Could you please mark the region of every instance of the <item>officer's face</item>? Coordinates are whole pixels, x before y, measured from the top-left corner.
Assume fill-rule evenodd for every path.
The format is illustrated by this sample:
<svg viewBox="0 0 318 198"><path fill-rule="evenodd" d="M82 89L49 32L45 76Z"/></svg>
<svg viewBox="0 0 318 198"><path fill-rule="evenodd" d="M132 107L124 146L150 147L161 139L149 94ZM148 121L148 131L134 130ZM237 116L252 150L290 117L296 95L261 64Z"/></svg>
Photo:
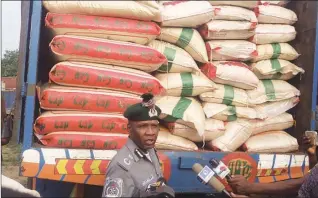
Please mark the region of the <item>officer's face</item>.
<svg viewBox="0 0 318 198"><path fill-rule="evenodd" d="M148 121L129 122L128 126L129 134L130 132L130 137L140 148L145 150L149 149L154 148L156 140L158 135L159 129L159 122L156 120L151 120L149 121Z"/></svg>

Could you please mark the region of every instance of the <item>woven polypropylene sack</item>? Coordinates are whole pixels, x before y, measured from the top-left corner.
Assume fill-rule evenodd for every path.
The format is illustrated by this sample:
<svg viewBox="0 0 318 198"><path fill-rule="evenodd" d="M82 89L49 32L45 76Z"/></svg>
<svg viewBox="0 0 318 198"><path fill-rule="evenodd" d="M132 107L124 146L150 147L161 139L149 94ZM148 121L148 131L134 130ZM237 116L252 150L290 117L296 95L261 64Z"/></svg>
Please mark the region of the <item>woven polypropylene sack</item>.
<svg viewBox="0 0 318 198"><path fill-rule="evenodd" d="M205 130L210 132L221 131L225 131L225 122L223 122L223 121L210 118L207 118L205 121Z"/></svg>
<svg viewBox="0 0 318 198"><path fill-rule="evenodd" d="M50 47L56 58L60 61L70 61L91 62L105 64L111 64L138 69L143 71L150 72L157 70L162 64L167 63L167 60L165 56L156 50L149 47L137 44L119 41L88 37L74 36L59 35L54 37L50 44Z"/></svg>
<svg viewBox="0 0 318 198"><path fill-rule="evenodd" d="M261 104L267 102L272 102L284 100L299 96L300 96L300 91L296 88L287 82L282 80L260 80L260 81L257 88L253 90L249 90L248 89L247 94L249 98L249 102L256 105Z"/></svg>
<svg viewBox="0 0 318 198"><path fill-rule="evenodd" d="M200 99L205 102L223 104L235 106L239 106L244 107L249 106L249 103L248 96L245 90L233 87L233 86L228 85L216 84L216 89L213 91L200 94Z"/></svg>
<svg viewBox="0 0 318 198"><path fill-rule="evenodd" d="M252 9L257 7L258 6L258 2L257 0L251 1L226 1L228 0L218 1L213 0L209 1L211 5L215 6L220 5L226 5L242 7Z"/></svg>
<svg viewBox="0 0 318 198"><path fill-rule="evenodd" d="M196 29L188 28L163 28L162 27L160 36L157 39L162 40L176 45L187 51L193 58L195 60L202 63L206 63L208 62L208 58L206 49L205 44L203 39L199 33Z"/></svg>
<svg viewBox="0 0 318 198"><path fill-rule="evenodd" d="M210 80L202 74L203 75L196 75L189 73L171 73L167 74L158 74L154 76L161 82L161 84L165 87L167 95L172 96L196 96L202 93L214 90L215 88L215 84Z"/></svg>
<svg viewBox="0 0 318 198"><path fill-rule="evenodd" d="M206 129L204 133L203 136L199 136L195 128L189 128L191 127L178 123L170 123L168 124L169 130L173 135L185 138L194 142L210 141L224 134L224 125L222 121L217 120L209 119L211 121L207 122L206 120L206 128L208 123L208 128L209 130ZM212 124L217 125L215 126L211 126ZM223 125L223 130L219 128L222 128Z"/></svg>
<svg viewBox="0 0 318 198"><path fill-rule="evenodd" d="M155 148L161 150L178 150L193 151L198 150L198 147L192 142L191 141L181 137L173 135L166 129L161 129L159 132L158 137L155 144Z"/></svg>
<svg viewBox="0 0 318 198"><path fill-rule="evenodd" d="M196 27L205 23L211 20L214 14L213 9L210 3L206 1L177 1L175 2L164 2L163 5L163 9L161 13L162 17L162 21L161 25L163 26L170 27Z"/></svg>
<svg viewBox="0 0 318 198"><path fill-rule="evenodd" d="M173 134L179 136L181 136L177 134L180 134L185 131L193 134L197 133L197 130L194 128L190 127L187 125L181 124L183 123L171 122L161 122L161 124L167 128L171 134ZM186 137L185 137L185 138L189 139ZM181 137L183 137L182 135Z"/></svg>
<svg viewBox="0 0 318 198"><path fill-rule="evenodd" d="M48 11L56 13L77 14L83 14L99 16L115 17L148 21L154 20L160 22L161 20L161 15L160 6L156 2L142 1L56 1L46 0L42 2L44 6Z"/></svg>
<svg viewBox="0 0 318 198"><path fill-rule="evenodd" d="M301 55L297 53L297 52L290 44L286 43L273 43L275 44L271 44L257 45L257 56L250 61L255 62L262 60L273 59L280 59L287 60L291 61L296 59Z"/></svg>
<svg viewBox="0 0 318 198"><path fill-rule="evenodd" d="M149 74L138 70L128 68L120 67L109 65L99 64L80 62L60 62L55 65L51 70L49 74L49 79L53 82L60 85L77 87L96 88L103 89L114 90L132 93L136 94L141 95L148 92L156 95L160 95L165 93L165 89L156 78Z"/></svg>
<svg viewBox="0 0 318 198"><path fill-rule="evenodd" d="M121 115L112 114L92 113L73 111L47 111L40 115L36 120L34 124L34 131L38 134L43 135L54 132L65 131L91 132L102 133L115 133L128 134L127 128L128 120Z"/></svg>
<svg viewBox="0 0 318 198"><path fill-rule="evenodd" d="M122 113L131 105L141 102L141 98L136 95L122 92L106 90L91 89L83 88L67 87L52 85L50 86L44 86L40 89L38 86L38 95L40 103L41 108L47 110L66 110L87 111L94 112L117 113Z"/></svg>
<svg viewBox="0 0 318 198"><path fill-rule="evenodd" d="M249 152L266 153L284 153L296 151L298 150L299 146L296 138L283 131L269 131L271 132L266 132L258 134L249 138L242 147L245 151Z"/></svg>
<svg viewBox="0 0 318 198"><path fill-rule="evenodd" d="M148 22L129 19L118 18L110 17L102 17L86 15L69 14L47 13L45 20L45 25L50 28L54 35L71 35L92 37L108 39L121 41L132 42L140 44L144 44L148 43L156 38L160 33L160 27L156 23L152 22Z"/></svg>
<svg viewBox="0 0 318 198"><path fill-rule="evenodd" d="M223 121L210 118L207 118L205 122L205 141L208 141L213 140L223 135L224 135L225 131L225 123Z"/></svg>
<svg viewBox="0 0 318 198"><path fill-rule="evenodd" d="M210 41L206 42L206 45L208 57L210 61L226 61L224 60L233 61L247 61L252 59L257 56L257 52L255 44L248 41L240 40L213 40L215 41Z"/></svg>
<svg viewBox="0 0 318 198"><path fill-rule="evenodd" d="M291 25L298 21L297 16L294 11L290 10L286 8L274 5L259 5L257 9L255 10L259 25L260 24L286 24Z"/></svg>
<svg viewBox="0 0 318 198"><path fill-rule="evenodd" d="M157 100L156 105L162 110L162 114L161 116L162 120L166 121L167 122L177 122L188 126L192 128L195 128L200 136L204 135L205 127L205 115L201 105L197 100L193 98L184 97L164 96L166 97L162 97Z"/></svg>
<svg viewBox="0 0 318 198"><path fill-rule="evenodd" d="M257 87L259 80L255 74L250 70L249 66L241 62L227 61L214 61L216 62L212 62L202 65L200 68L203 73L211 80L217 83L222 84L231 85L231 86L243 89L254 89Z"/></svg>
<svg viewBox="0 0 318 198"><path fill-rule="evenodd" d="M148 46L154 49L155 49L161 53L164 54L168 61L168 62L160 67L157 71L161 72L170 73L179 73L186 72L197 73L200 71L196 63L190 54L183 49L174 45L164 41L154 40L148 44Z"/></svg>
<svg viewBox="0 0 318 198"><path fill-rule="evenodd" d="M226 126L226 130L223 136L221 136L208 143L208 147L209 147L213 150L218 150L226 152L233 152L237 150L252 134L252 126L249 122L245 121L237 121L233 122L229 122Z"/></svg>
<svg viewBox="0 0 318 198"><path fill-rule="evenodd" d="M290 25L274 24L258 24L255 29L255 35L250 39L253 43L258 44L262 44L281 43L288 42L294 40L296 37L296 32L295 27L294 27Z"/></svg>
<svg viewBox="0 0 318 198"><path fill-rule="evenodd" d="M258 119L264 119L263 117L259 116L255 110L253 108L245 107L228 106L223 104L211 103L209 103L203 102L203 109L205 114L207 118L211 118L224 121L234 121L238 119L236 118Z"/></svg>
<svg viewBox="0 0 318 198"><path fill-rule="evenodd" d="M267 102L263 104L259 105L258 105L255 107L254 108L258 115L265 118L266 119L272 118L281 114L296 106L299 102L300 101L298 97L294 97L289 99L276 102Z"/></svg>
<svg viewBox="0 0 318 198"><path fill-rule="evenodd" d="M253 134L251 135L255 135L263 132L280 130L284 130L289 128L293 126L294 124L294 120L292 115L288 113L283 113L279 115L272 118L267 119L263 120L248 120L252 123L253 127Z"/></svg>
<svg viewBox="0 0 318 198"><path fill-rule="evenodd" d="M213 20L203 25L199 28L199 31L202 37L206 40L244 40L249 38L253 36L254 34L255 24L251 22L247 21L235 21L217 20Z"/></svg>
<svg viewBox="0 0 318 198"><path fill-rule="evenodd" d="M289 61L281 59L272 59L268 60L263 60L256 63L251 64L251 66L252 70L259 79L269 79L284 80L288 80L294 77L299 74L303 74L305 71L301 68L297 66Z"/></svg>
<svg viewBox="0 0 318 198"><path fill-rule="evenodd" d="M276 1L268 0L259 0L259 4L262 5L272 5L285 6L291 1L289 0Z"/></svg>
<svg viewBox="0 0 318 198"><path fill-rule="evenodd" d="M213 20L224 20L243 21L249 21L255 24L256 26L257 22L257 18L254 12L250 10L241 7L231 6L213 6L214 12Z"/></svg>
<svg viewBox="0 0 318 198"><path fill-rule="evenodd" d="M103 133L83 132L55 132L43 136L37 135L40 142L44 145L48 147L62 148L85 149L94 149L109 150L120 149L127 143L128 134L113 134L109 133L107 134Z"/></svg>

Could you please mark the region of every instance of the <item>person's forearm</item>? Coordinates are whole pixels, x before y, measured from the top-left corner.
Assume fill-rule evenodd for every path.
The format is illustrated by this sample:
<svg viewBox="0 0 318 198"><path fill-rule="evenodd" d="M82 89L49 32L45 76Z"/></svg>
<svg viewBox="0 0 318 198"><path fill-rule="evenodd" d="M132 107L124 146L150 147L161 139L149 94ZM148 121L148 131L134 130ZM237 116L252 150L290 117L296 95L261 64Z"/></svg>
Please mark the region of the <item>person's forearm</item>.
<svg viewBox="0 0 318 198"><path fill-rule="evenodd" d="M297 194L297 193L301 186L304 180L304 178L300 178L298 179L293 179L279 182L271 183L255 183L251 184L250 191L249 189L249 194L255 194L274 195L284 195Z"/></svg>
<svg viewBox="0 0 318 198"><path fill-rule="evenodd" d="M317 160L316 153L314 154L310 154L308 155L309 161L309 168L311 169L317 164Z"/></svg>

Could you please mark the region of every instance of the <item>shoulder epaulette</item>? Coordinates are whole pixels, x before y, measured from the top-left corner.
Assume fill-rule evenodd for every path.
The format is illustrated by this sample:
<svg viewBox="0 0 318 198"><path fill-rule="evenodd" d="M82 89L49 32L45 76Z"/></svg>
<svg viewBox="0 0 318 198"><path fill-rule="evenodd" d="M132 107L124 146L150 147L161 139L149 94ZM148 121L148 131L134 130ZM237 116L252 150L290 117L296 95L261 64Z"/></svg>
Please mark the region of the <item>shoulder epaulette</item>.
<svg viewBox="0 0 318 198"><path fill-rule="evenodd" d="M132 156L131 155L130 153L129 155L120 159L117 163L120 167L127 171L129 171L131 167L135 162Z"/></svg>

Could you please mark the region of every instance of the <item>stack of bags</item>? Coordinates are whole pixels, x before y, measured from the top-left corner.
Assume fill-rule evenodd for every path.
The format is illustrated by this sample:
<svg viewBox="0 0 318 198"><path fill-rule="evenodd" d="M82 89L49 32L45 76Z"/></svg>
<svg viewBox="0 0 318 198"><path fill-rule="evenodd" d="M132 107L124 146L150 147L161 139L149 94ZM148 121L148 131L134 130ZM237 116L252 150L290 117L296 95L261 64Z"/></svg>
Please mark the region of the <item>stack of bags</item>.
<svg viewBox="0 0 318 198"><path fill-rule="evenodd" d="M200 98L203 102L203 108L208 119L215 119L228 122L225 126L225 134L206 144L211 150L234 151L240 148L250 152L290 152L298 149L297 140L282 130L293 127L293 116L285 112L298 104L300 91L285 81L305 71L288 61L296 59L299 55L293 47L286 43L294 39L296 34L294 27L290 25L297 21L297 17L294 12L280 6L262 2L258 6L256 1L245 2L239 1L235 2L227 1L210 1L216 10L216 18L200 27L200 33L205 39L210 62L202 66L201 70L213 81L217 83L218 88L214 91L201 94ZM272 144L268 144L268 140L273 140ZM243 7L236 7L234 5Z"/></svg>
<svg viewBox="0 0 318 198"><path fill-rule="evenodd" d="M162 123L169 131L172 137L179 137L184 139L183 144L191 150L199 149L195 143L204 141L204 137L211 140L215 135L214 131L210 131L209 133L205 133L205 115L200 102L197 98L200 94L215 90L215 84L206 77L198 68L198 64L208 63L208 58L204 41L200 35L196 28L197 27L211 20L213 16L213 9L210 3L206 1L167 1L159 3L162 7L162 14L161 33L159 37L148 45L164 53L168 60L168 65L160 68L154 75L166 89L166 96L157 99L157 105L162 109Z"/></svg>
<svg viewBox="0 0 318 198"><path fill-rule="evenodd" d="M174 12L161 10L163 5L152 1L98 1L90 2L68 1L43 1L44 7L49 11L45 20L46 26L55 34L50 44L50 48L54 56L59 62L52 67L49 76L49 84L38 86L38 94L41 108L46 111L37 118L34 125L35 134L43 145L52 147L98 149L120 149L125 143L127 139L127 121L122 114L128 106L141 101L140 95L149 92L154 94L157 98L159 104L166 113L175 100L175 105L180 101L183 109L173 109L169 121L173 119L189 125L194 128L199 126L203 134L205 117L200 103L192 98L182 98L178 96L196 96L205 91L212 91L214 83L203 75L199 76L201 72L193 58L202 62L208 62L205 46L200 34L195 29L189 28L167 28L163 30L153 21L162 22L162 26L177 23L180 27L184 25L188 27L193 21L174 19ZM168 128L162 127L156 145L158 149L198 150L197 145L190 140L170 133ZM206 1L197 10L204 9L204 15L200 16L198 20L205 20L198 25L203 24L211 19L212 6ZM197 110L196 106L200 108L200 121L193 123L189 115L189 110ZM198 3L190 2L181 5L192 7ZM170 35L181 36L181 41L174 38ZM171 96L172 100L166 100L165 95ZM202 45L197 46L197 38ZM170 122L164 122L168 127ZM171 79L174 84L170 85ZM200 90L193 88L197 86ZM202 52L197 47L202 48ZM188 113L184 112L188 109Z"/></svg>
<svg viewBox="0 0 318 198"><path fill-rule="evenodd" d="M42 144L52 147L92 149L120 149L126 142L128 136L127 125L128 121L123 117L123 113L130 105L141 102L140 95L149 92L155 95L165 94L165 89L156 78L149 74L157 69L163 64L167 63L166 57L158 51L145 45L160 35L160 28L153 20L160 19L160 12L157 4L149 1L138 2L132 1L97 1L91 2L69 1L43 1L44 6L48 11L45 20L45 25L53 32L54 36L49 46L52 53L58 61L51 69L49 76L49 83L38 87L38 95L41 108L47 110L36 119L34 126L35 133Z"/></svg>
<svg viewBox="0 0 318 198"><path fill-rule="evenodd" d="M293 12L278 6L285 5L280 1L275 1L275 6L269 1L163 1L158 3L154 1L96 1L92 2L66 1L44 1L44 7L49 11L45 19L46 25L54 34L49 48L59 62L52 67L49 76L49 83L38 87L38 92L41 108L47 110L37 118L34 127L35 133L42 144L53 147L101 149L120 149L127 141L127 121L122 114L129 105L140 102L140 95L149 91L155 95L156 103L162 110L160 131L156 144L157 149L188 150L198 150L198 143L205 142L208 149L223 151L234 151L240 148L248 151L285 152L286 150L275 148L283 143L276 141L274 146L256 150L254 145L262 145L257 137L272 138L274 134L289 139L294 143L294 138L283 132L266 132L283 130L292 126L294 118L285 112L296 105L300 94L297 89L284 81L304 71L288 61L297 58L298 54L287 42L293 39L296 33L291 25L297 20ZM276 31L282 31L283 36L278 36ZM290 33L283 32L290 29L294 30ZM279 23L274 27L269 23ZM265 33L271 33L269 37Z"/></svg>
<svg viewBox="0 0 318 198"><path fill-rule="evenodd" d="M207 92L200 95L205 114L208 120L219 121L224 122L224 132L218 137L208 142L206 146L210 149L218 151L234 151L242 145L251 135L251 125L249 121L238 120L238 118L253 119L263 119L263 117L259 116L249 103L247 90L252 90L256 88L259 82L257 76L253 73L245 62L251 60L257 56L257 45L247 40L254 36L254 32L257 24L257 18L253 10L247 9L257 6L257 1L245 3L241 1L209 1L213 6L215 15L211 21L203 25L199 29L200 33L206 42L206 46L209 59L209 63L201 65L200 69L209 79L216 83L217 89L211 92Z"/></svg>
<svg viewBox="0 0 318 198"><path fill-rule="evenodd" d="M255 109L262 114L269 118L261 122L255 122L252 137L249 138L242 147L244 151L255 152L290 152L298 150L298 144L296 139L288 134L284 130L293 126L293 118L291 114L285 112L296 105L299 101L300 91L286 81L300 74L304 73L303 69L290 62L296 59L299 55L293 47L287 43L295 39L296 35L296 30L292 25L297 21L297 17L294 12L281 6L265 4L266 5L259 5L255 12L258 19L258 24L255 30L255 35L251 39L257 46L258 56L252 60L251 69L260 80L256 90L252 90L247 92L249 99L251 103L257 105ZM276 107L278 105L285 108Z"/></svg>

